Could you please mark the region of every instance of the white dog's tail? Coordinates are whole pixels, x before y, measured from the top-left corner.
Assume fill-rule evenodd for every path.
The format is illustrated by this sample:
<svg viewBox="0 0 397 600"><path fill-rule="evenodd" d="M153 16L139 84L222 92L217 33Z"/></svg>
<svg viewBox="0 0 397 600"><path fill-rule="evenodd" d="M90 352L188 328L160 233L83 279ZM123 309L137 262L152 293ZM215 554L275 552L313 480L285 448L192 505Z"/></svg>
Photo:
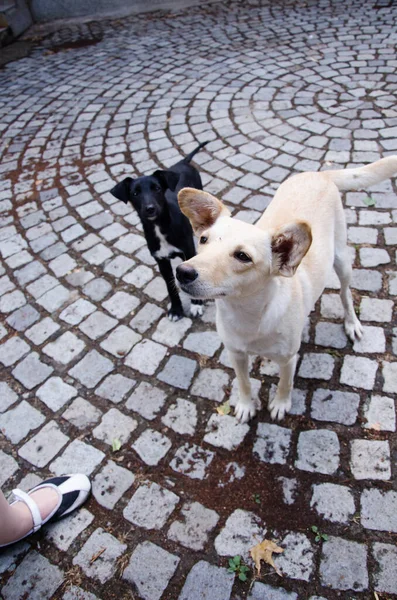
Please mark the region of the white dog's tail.
<svg viewBox="0 0 397 600"><path fill-rule="evenodd" d="M340 191L346 191L361 190L375 184L392 177L395 174L397 174L397 155L393 155L382 159L363 167L342 170L328 171L322 171L326 176L333 181Z"/></svg>

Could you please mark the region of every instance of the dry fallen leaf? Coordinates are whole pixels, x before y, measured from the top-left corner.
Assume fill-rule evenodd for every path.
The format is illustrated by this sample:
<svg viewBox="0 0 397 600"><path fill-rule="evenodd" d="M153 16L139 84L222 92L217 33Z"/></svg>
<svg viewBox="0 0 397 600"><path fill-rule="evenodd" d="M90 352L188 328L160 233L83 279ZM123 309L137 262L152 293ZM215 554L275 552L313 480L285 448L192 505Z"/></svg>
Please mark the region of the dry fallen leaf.
<svg viewBox="0 0 397 600"><path fill-rule="evenodd" d="M230 414L231 410L230 404L229 401L227 401L218 407L216 409L219 415L226 415Z"/></svg>
<svg viewBox="0 0 397 600"><path fill-rule="evenodd" d="M282 576L281 572L277 568L273 560L272 555L274 553L281 553L285 551L282 548L278 547L276 543L270 540L265 540L253 547L250 551L251 556L255 563L256 568L259 576L260 575L261 561L262 560L266 563L272 566L278 575Z"/></svg>

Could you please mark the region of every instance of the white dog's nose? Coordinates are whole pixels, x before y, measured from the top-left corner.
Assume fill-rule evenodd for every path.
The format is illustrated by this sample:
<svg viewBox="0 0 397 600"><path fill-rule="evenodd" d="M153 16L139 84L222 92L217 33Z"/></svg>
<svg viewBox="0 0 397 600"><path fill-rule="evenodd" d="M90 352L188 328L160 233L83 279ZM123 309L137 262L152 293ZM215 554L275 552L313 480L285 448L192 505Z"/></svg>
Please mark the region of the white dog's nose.
<svg viewBox="0 0 397 600"><path fill-rule="evenodd" d="M190 266L185 264L180 264L176 269L176 276L178 281L182 284L187 284L193 282L198 276L198 272L194 268Z"/></svg>

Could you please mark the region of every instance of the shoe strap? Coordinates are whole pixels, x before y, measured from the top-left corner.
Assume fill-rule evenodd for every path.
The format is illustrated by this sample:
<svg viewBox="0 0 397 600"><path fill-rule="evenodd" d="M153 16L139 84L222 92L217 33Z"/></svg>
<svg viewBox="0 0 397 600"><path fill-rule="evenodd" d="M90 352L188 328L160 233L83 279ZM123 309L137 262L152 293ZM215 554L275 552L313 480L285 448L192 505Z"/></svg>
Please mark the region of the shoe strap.
<svg viewBox="0 0 397 600"><path fill-rule="evenodd" d="M42 519L40 511L35 501L25 492L19 489L14 489L12 492L15 497L20 501L24 502L28 507L31 513L33 521L33 532L36 532L42 525Z"/></svg>

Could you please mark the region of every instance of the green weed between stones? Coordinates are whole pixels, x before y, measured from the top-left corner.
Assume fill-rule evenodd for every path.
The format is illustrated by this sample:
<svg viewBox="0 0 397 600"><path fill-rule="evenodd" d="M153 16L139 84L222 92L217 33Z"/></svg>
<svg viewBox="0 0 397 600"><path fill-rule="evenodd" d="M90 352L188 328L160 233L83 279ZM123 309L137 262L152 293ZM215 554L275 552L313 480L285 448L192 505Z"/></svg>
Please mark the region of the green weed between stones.
<svg viewBox="0 0 397 600"><path fill-rule="evenodd" d="M250 569L246 565L242 564L241 557L238 555L229 559L229 565L228 572L233 573L243 582L247 580Z"/></svg>
<svg viewBox="0 0 397 600"><path fill-rule="evenodd" d="M313 525L310 529L315 535L315 542L319 542L320 540L327 541L328 539L328 535L320 532L320 531L317 526Z"/></svg>

